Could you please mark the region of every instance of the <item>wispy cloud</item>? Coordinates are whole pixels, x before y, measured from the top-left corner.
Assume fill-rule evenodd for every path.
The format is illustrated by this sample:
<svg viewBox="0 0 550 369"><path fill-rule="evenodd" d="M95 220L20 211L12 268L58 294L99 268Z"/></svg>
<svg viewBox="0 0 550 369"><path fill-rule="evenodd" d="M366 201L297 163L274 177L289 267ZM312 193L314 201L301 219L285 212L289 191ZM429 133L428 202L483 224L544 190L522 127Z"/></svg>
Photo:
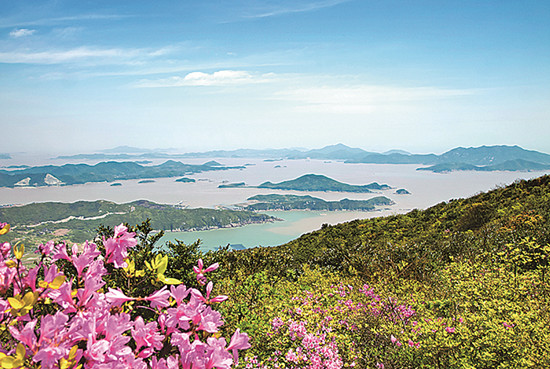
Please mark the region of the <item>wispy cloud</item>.
<svg viewBox="0 0 550 369"><path fill-rule="evenodd" d="M0 20L0 28L6 28L22 26L47 26L86 21L107 20L118 20L133 17L132 15L110 14L96 14L91 13L87 14L84 14L68 16L32 19L16 19L6 19Z"/></svg>
<svg viewBox="0 0 550 369"><path fill-rule="evenodd" d="M13 30L9 33L10 37L15 38L30 36L34 34L37 31L33 29L28 29L22 28L20 29L15 29Z"/></svg>
<svg viewBox="0 0 550 369"><path fill-rule="evenodd" d="M150 87L148 88L169 87L198 86L218 86L239 85L268 82L274 78L274 74L267 74L257 75L246 71L228 70L222 70L211 73L197 72L192 72L182 77L181 76L177 76L161 79L152 80L146 79L139 82L134 87Z"/></svg>
<svg viewBox="0 0 550 369"><path fill-rule="evenodd" d="M282 15L292 13L298 13L314 11L319 9L332 7L352 0L325 0L323 1L310 1L304 2L298 1L280 2L276 2L276 4L263 4L252 9L248 9L248 14L244 15L244 18L263 18Z"/></svg>
<svg viewBox="0 0 550 369"><path fill-rule="evenodd" d="M101 48L95 48L83 46L76 48L65 50L32 51L20 50L5 52L0 51L0 63L19 64L60 64L64 63L92 61L101 64L121 64L132 63L144 58L153 58L167 53L169 49L147 50L143 49Z"/></svg>
<svg viewBox="0 0 550 369"><path fill-rule="evenodd" d="M304 112L351 113L369 113L376 109L412 102L427 101L469 95L476 93L472 90L448 89L433 87L403 87L368 85L359 85L348 87L328 87L330 86L291 89L277 92L274 97L281 100L291 101L297 104L297 110Z"/></svg>

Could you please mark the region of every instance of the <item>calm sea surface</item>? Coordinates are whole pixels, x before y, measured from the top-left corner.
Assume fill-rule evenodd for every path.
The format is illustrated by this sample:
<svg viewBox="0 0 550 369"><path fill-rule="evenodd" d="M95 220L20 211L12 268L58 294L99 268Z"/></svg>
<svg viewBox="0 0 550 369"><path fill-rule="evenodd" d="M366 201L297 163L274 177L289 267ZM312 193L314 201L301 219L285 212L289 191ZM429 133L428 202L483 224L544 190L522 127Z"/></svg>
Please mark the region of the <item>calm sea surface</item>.
<svg viewBox="0 0 550 369"><path fill-rule="evenodd" d="M245 169L237 169L199 173L187 177L196 179L196 183L185 183L175 182L175 178L156 179L154 183L139 184L137 180L118 181L123 185L113 187L108 183L92 183L71 186L31 188L0 188L0 205L53 201L65 202L103 200L121 203L142 199L168 204L184 204L191 208L225 206L246 202L247 198L257 194L284 193L303 195L307 193L249 188L217 188L221 183L244 182L248 185L258 185L266 181L278 182L296 178L307 173L322 174L342 182L359 185L375 182L391 185L393 189L371 194L324 192L311 192L306 194L327 200L356 199L366 199L381 195L391 198L396 204L374 212L317 212L297 211L268 213L285 221L235 228L196 232L179 232L167 233L163 240L178 239L188 243L201 239L204 250L228 244L242 244L247 247L276 245L284 243L305 233L320 228L323 223L334 224L351 220L406 212L415 208L422 209L453 198L466 197L501 186L507 185L518 179L534 178L549 172L456 172L441 174L415 170L420 165L350 164L334 161L310 160L286 160L267 162L260 159L220 158L215 160L227 166L246 165ZM16 156L13 160L0 160L0 166L27 164L33 165L46 164L37 159L18 160ZM183 159L184 163L201 164L212 159ZM397 195L393 192L399 188L406 188L412 195ZM61 165L68 162L52 162L48 160L48 164ZM95 164L89 161L75 161L81 163Z"/></svg>

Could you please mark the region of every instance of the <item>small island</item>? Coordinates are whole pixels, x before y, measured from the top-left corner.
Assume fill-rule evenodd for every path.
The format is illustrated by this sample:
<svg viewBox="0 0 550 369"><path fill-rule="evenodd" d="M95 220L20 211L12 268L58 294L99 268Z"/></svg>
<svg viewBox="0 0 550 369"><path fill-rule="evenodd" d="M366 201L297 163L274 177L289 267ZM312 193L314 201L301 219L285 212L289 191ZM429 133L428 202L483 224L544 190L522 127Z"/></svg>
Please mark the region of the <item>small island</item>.
<svg viewBox="0 0 550 369"><path fill-rule="evenodd" d="M147 179L146 180L142 180L138 181L138 184L144 184L157 182L155 180Z"/></svg>
<svg viewBox="0 0 550 369"><path fill-rule="evenodd" d="M385 184L381 185L375 182L365 185L352 185L340 182L323 175L307 174L298 178L278 183L266 182L261 184L256 188L263 188L300 191L323 191L362 193L370 193L374 190L386 190L392 188Z"/></svg>
<svg viewBox="0 0 550 369"><path fill-rule="evenodd" d="M401 188L402 189L397 189L395 192L395 194L402 195L407 195L411 194L408 190Z"/></svg>
<svg viewBox="0 0 550 369"><path fill-rule="evenodd" d="M217 187L219 188L241 188L246 187L246 186L245 182L239 182L237 183L232 183L222 184Z"/></svg>
<svg viewBox="0 0 550 369"><path fill-rule="evenodd" d="M122 186L122 183L118 182L116 182L111 184L109 185L114 187L117 186Z"/></svg>
<svg viewBox="0 0 550 369"><path fill-rule="evenodd" d="M306 195L307 196L289 195L269 194L267 195L258 195L248 198L252 203L244 206L243 209L251 211L294 210L331 211L372 211L376 209L376 206L386 206L395 204L392 200L386 197L382 196L375 197L367 200L357 200L343 199L339 201L328 201L318 198Z"/></svg>
<svg viewBox="0 0 550 369"><path fill-rule="evenodd" d="M196 181L195 179L183 177L182 178L176 179L175 182L190 183L195 183Z"/></svg>

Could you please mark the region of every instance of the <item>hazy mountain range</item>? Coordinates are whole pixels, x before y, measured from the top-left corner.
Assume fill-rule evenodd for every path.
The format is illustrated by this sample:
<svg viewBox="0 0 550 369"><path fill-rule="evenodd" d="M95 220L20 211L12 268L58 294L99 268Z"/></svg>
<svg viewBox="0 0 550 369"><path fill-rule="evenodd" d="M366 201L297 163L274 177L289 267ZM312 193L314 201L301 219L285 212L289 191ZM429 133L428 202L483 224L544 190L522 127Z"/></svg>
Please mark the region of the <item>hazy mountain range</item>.
<svg viewBox="0 0 550 369"><path fill-rule="evenodd" d="M228 167L207 163L200 165L185 164L177 161L169 160L159 165L146 166L131 162L102 162L95 165L81 164L68 164L60 166L40 166L17 170L0 170L0 187L36 186L55 185L65 185L80 184L90 182L111 182L117 180L171 177L182 176L189 174L207 171L233 169L244 169L245 167L239 166Z"/></svg>

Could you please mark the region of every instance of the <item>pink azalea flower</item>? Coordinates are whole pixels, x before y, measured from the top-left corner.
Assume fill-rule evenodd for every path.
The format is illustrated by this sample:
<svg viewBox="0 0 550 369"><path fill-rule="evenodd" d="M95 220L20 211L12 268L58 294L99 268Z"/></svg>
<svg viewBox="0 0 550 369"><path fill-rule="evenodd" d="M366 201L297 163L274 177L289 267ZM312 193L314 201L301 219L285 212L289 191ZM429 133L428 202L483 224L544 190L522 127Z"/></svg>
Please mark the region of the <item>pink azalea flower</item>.
<svg viewBox="0 0 550 369"><path fill-rule="evenodd" d="M121 306L124 302L135 300L135 298L127 297L123 292L118 289L114 290L116 289L109 288L109 292L105 294L105 297L107 301L115 306Z"/></svg>
<svg viewBox="0 0 550 369"><path fill-rule="evenodd" d="M72 296L72 283L64 282L59 289L48 292L48 296L55 302L64 308L64 312L69 313L76 312L75 303Z"/></svg>
<svg viewBox="0 0 550 369"><path fill-rule="evenodd" d="M50 241L49 241L45 244L40 244L37 251L35 252L39 253L38 252L46 256L48 256L52 251L55 245L54 241L52 240Z"/></svg>
<svg viewBox="0 0 550 369"><path fill-rule="evenodd" d="M15 326L10 325L8 328L12 336L18 341L22 343L31 349L35 349L37 345L37 339L34 332L37 322L38 321L35 319L28 322L20 332Z"/></svg>
<svg viewBox="0 0 550 369"><path fill-rule="evenodd" d="M222 302L228 299L228 296L222 295L217 296L214 298L210 299L210 294L213 288L213 283L209 282L206 288L206 297L203 297L202 293L199 291L195 289L191 289L191 294L197 298L205 303L215 303Z"/></svg>
<svg viewBox="0 0 550 369"><path fill-rule="evenodd" d="M63 244L59 244L57 249L52 258L53 261L64 259L70 261L71 261L71 259L68 254L67 251L66 244L62 243Z"/></svg>
<svg viewBox="0 0 550 369"><path fill-rule="evenodd" d="M164 336L159 333L157 324L156 322L152 322L145 324L141 316L138 316L134 323L134 327L131 331L132 337L134 338L136 345L136 350L138 350L142 347L146 347L148 349L153 349L160 350L163 346ZM139 356L142 357L148 357L153 354L153 350L146 351L146 356Z"/></svg>
<svg viewBox="0 0 550 369"><path fill-rule="evenodd" d="M137 244L137 240L134 238L135 234L134 232L127 232L127 227L121 224L121 225L115 227L114 236L107 239L108 240L103 239L104 246L106 251L106 258L108 263L113 263L116 268L124 268L128 266L124 260L128 255L126 248L133 247Z"/></svg>
<svg viewBox="0 0 550 369"><path fill-rule="evenodd" d="M196 315L195 318L199 318L193 320L194 324L198 324L197 331L202 330L210 333L214 333L218 331L219 327L223 326L223 322L221 314L217 311L213 310L209 305L200 315ZM196 323L195 320L200 320Z"/></svg>
<svg viewBox="0 0 550 369"><path fill-rule="evenodd" d="M78 248L75 244L73 247L72 258L72 262L76 269L78 274L78 278L81 278L84 268L90 265L90 264L95 258L101 254L98 249L97 251L95 243L89 243L86 241L83 246L83 251L78 256Z"/></svg>
<svg viewBox="0 0 550 369"><path fill-rule="evenodd" d="M218 262L211 265L207 268L203 270L204 265L202 259L198 259L198 266L194 266L193 268L194 272L198 275L196 277L198 282L202 285L206 284L206 278L204 275L205 273L210 272L216 270L219 266Z"/></svg>
<svg viewBox="0 0 550 369"><path fill-rule="evenodd" d="M230 369L233 359L232 361L231 355L227 352L225 348L226 342L225 338L221 338L217 339L210 336L207 340L208 347L207 348L207 352L210 357L206 363L206 369L216 368L221 369Z"/></svg>
<svg viewBox="0 0 550 369"><path fill-rule="evenodd" d="M175 286L174 285L170 286L170 294L176 301L176 305L179 306L183 300L187 297L190 291L190 289L188 289L182 284Z"/></svg>
<svg viewBox="0 0 550 369"><path fill-rule="evenodd" d="M143 300L152 302L151 303L151 307L154 309L158 307L168 307L170 304L168 300L170 296L170 292L167 290L167 286L164 286L159 290L155 292L151 295L149 297L143 298Z"/></svg>
<svg viewBox="0 0 550 369"><path fill-rule="evenodd" d="M4 242L6 243L0 243L0 252L2 256L4 259L7 258L9 253L11 249L11 244L8 242Z"/></svg>
<svg viewBox="0 0 550 369"><path fill-rule="evenodd" d="M231 338L229 345L226 350L230 351L231 349L235 361L235 365L238 366L238 350L242 350L250 348L251 346L249 342L249 336L245 333L241 333L239 328L237 329Z"/></svg>
<svg viewBox="0 0 550 369"><path fill-rule="evenodd" d="M453 327L446 327L445 330L449 333L455 333L455 328Z"/></svg>

